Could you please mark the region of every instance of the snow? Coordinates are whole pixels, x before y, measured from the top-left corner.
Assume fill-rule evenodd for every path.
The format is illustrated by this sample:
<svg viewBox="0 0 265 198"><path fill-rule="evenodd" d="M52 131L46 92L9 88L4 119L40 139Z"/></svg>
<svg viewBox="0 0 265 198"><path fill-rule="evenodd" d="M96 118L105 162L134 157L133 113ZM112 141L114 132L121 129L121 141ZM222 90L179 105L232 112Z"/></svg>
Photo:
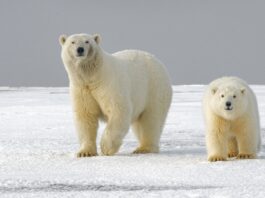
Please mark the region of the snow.
<svg viewBox="0 0 265 198"><path fill-rule="evenodd" d="M204 85L192 85L188 86L174 86L174 97L161 141L161 152L157 154L135 155L131 154L137 145L137 141L130 130L118 154L110 157L102 156L87 158L76 158L75 153L79 147L74 127L68 88L18 88L0 87L0 197L112 197L256 197L265 197L265 148L263 143L258 159L252 160L231 160L224 162L209 163L206 159L206 154L204 138L204 125L202 117L201 106L202 93L204 89ZM256 85L252 87L257 95L260 109L262 134L264 140L265 128L265 86ZM105 125L101 123L98 137L100 137Z"/></svg>

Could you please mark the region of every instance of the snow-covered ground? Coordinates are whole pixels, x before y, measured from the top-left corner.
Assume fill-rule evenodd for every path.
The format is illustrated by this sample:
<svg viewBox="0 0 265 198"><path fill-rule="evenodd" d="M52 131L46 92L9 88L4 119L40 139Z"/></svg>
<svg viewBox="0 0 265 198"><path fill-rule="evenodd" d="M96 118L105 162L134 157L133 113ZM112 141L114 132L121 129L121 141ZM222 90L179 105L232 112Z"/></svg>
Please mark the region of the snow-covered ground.
<svg viewBox="0 0 265 198"><path fill-rule="evenodd" d="M204 137L204 128L201 110L201 99L204 86L195 85L191 86L174 86L174 97L161 141L161 150L159 154L136 155L130 154L138 144L131 130L125 139L122 147L117 155L109 157L101 156L89 158L76 158L75 153L79 147L74 127L69 95L67 88L0 88L0 197L127 197L256 197L265 197L265 144L263 143L259 158L254 160L234 160L223 162L211 163L207 162L206 157ZM265 86L252 86L257 95L260 109L262 134L264 140L265 128ZM100 125L99 135L103 132L104 124Z"/></svg>

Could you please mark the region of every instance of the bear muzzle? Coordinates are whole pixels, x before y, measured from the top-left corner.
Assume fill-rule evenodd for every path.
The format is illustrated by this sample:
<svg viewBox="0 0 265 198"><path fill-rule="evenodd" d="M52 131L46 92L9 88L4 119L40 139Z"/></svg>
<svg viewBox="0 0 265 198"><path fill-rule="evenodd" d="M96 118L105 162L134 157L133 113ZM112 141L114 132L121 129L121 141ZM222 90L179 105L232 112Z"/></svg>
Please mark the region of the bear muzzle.
<svg viewBox="0 0 265 198"><path fill-rule="evenodd" d="M83 47L78 47L76 51L77 53L77 57L84 56L84 51L85 51Z"/></svg>
<svg viewBox="0 0 265 198"><path fill-rule="evenodd" d="M233 109L232 104L230 101L228 101L225 103L226 107L225 105L225 110L230 111Z"/></svg>

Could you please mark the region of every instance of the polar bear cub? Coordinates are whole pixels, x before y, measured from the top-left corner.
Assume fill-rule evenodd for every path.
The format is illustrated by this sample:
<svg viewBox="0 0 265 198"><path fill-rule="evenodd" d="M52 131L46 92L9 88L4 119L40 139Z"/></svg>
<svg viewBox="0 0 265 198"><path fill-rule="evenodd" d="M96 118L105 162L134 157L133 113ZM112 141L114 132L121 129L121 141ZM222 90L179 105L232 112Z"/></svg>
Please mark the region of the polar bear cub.
<svg viewBox="0 0 265 198"><path fill-rule="evenodd" d="M101 150L104 155L113 155L118 151L126 134L131 126L139 141L139 146L133 153L143 153L158 152L160 138L171 101L172 94L172 90L169 76L164 65L152 55L146 52L135 50L128 50L122 51L112 54L105 52L99 45L101 40L99 35L75 34L68 37L64 35L60 36L59 40L62 47L61 56L70 80L70 89L78 134L80 143L80 149L77 154L78 157L84 157L97 155L96 139L99 119L105 121L107 124L100 142Z"/></svg>
<svg viewBox="0 0 265 198"><path fill-rule="evenodd" d="M236 77L222 77L211 82L205 92L203 100L203 108L206 126L206 142L208 154L208 161L218 161L225 160L229 157L236 157L240 159L256 158L258 152L260 147L261 138L260 137L260 131L259 114L255 95L246 82Z"/></svg>

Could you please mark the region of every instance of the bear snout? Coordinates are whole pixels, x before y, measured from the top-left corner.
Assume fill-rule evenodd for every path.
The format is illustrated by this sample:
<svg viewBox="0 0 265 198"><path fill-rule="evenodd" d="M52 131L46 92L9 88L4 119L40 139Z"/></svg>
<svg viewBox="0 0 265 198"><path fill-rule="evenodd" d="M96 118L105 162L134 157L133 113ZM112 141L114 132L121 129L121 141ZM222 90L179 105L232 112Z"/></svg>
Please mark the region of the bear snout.
<svg viewBox="0 0 265 198"><path fill-rule="evenodd" d="M84 48L82 47L78 47L76 51L77 51L78 56L83 56L84 52Z"/></svg>
<svg viewBox="0 0 265 198"><path fill-rule="evenodd" d="M229 101L227 101L226 104L227 107L229 107L233 104Z"/></svg>
<svg viewBox="0 0 265 198"><path fill-rule="evenodd" d="M225 103L226 107L225 110L232 110L232 102L228 101Z"/></svg>

